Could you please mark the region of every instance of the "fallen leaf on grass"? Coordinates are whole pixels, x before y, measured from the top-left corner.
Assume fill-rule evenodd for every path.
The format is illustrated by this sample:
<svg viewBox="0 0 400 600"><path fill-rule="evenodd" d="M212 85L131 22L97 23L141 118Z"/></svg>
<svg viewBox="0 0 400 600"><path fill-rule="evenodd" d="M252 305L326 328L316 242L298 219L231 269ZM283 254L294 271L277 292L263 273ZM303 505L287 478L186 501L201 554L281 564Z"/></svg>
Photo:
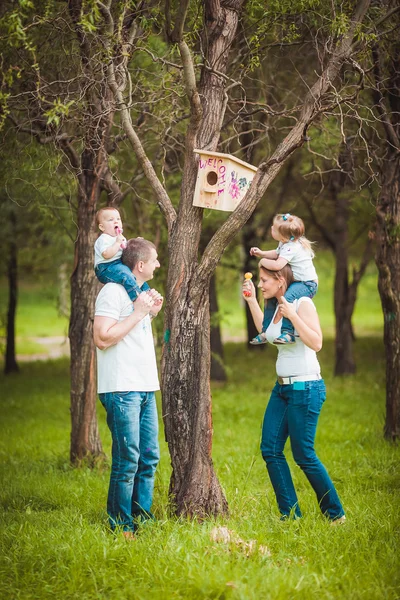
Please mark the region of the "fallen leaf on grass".
<svg viewBox="0 0 400 600"><path fill-rule="evenodd" d="M221 526L219 527L214 527L211 531L210 536L212 541L233 547L235 547L244 552L246 556L258 552L263 555L267 556L271 556L270 550L265 546L258 544L256 540L252 540L246 541L242 539L233 531Z"/></svg>

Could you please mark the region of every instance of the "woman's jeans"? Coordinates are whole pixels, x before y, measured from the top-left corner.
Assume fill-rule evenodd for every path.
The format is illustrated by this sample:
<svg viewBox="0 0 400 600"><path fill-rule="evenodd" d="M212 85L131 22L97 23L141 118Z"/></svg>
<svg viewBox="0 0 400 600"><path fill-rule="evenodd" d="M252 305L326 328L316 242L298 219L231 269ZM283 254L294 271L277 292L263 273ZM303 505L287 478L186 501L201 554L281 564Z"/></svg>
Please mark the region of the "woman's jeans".
<svg viewBox="0 0 400 600"><path fill-rule="evenodd" d="M296 382L290 385L281 385L277 382L274 387L265 413L262 432L261 450L277 500L280 512L285 517L291 516L302 517L291 475L283 450L287 439L290 435L291 448L294 458L297 464L304 472L316 494L322 513L332 520L337 519L345 514L334 486L325 468L316 455L314 448L314 442L319 414L326 397L325 385L323 379L304 382Z"/></svg>
<svg viewBox="0 0 400 600"><path fill-rule="evenodd" d="M140 289L135 277L129 267L123 264L119 258L115 260L110 262L98 264L95 268L95 273L100 282L104 284L111 283L117 283L123 285L129 296L133 303L137 299L138 295L142 292L150 289L149 285L145 282Z"/></svg>
<svg viewBox="0 0 400 600"><path fill-rule="evenodd" d="M155 472L159 459L158 428L157 408L154 392L115 392L99 394L100 400L107 412L107 423L112 435L112 463L107 505L109 520L112 529L119 527L126 531L134 531L136 526L135 521L138 517L151 517L150 509L152 504Z"/></svg>
<svg viewBox="0 0 400 600"><path fill-rule="evenodd" d="M313 281L299 282L295 281L290 285L284 295L286 300L291 303L295 300L304 297L313 298L317 292L318 288L318 284ZM278 302L277 298L271 298L266 301L264 307L264 313L262 327L262 331L265 332L272 320L274 316ZM289 319L285 317L282 318L281 334L288 333L294 336L294 329L293 325Z"/></svg>

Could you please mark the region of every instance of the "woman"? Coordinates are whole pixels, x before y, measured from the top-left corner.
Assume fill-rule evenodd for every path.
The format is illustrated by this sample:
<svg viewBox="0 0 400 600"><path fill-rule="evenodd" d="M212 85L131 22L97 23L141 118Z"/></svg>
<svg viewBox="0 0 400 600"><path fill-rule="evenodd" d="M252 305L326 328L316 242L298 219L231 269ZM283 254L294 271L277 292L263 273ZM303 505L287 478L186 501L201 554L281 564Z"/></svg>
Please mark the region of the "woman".
<svg viewBox="0 0 400 600"><path fill-rule="evenodd" d="M279 334L282 317L289 318L295 329L295 344L278 346L278 357L276 366L278 378L273 390L265 413L262 432L261 450L277 500L282 519L302 517L290 471L283 452L286 441L290 435L292 453L296 462L304 472L316 494L322 513L328 517L334 525L345 522L344 511L334 486L326 470L315 453L314 442L319 414L326 395L325 385L320 373L320 366L315 353L322 348L322 334L316 309L311 299L306 297L295 300L292 304L287 302L283 295L293 279L291 268L287 265L279 271L270 271L260 266L260 280L258 286L262 291L264 301L276 297L278 304L274 316L266 332L267 339L271 344ZM263 313L257 301L254 284L247 280L243 285L244 299L248 303L256 328L261 332L263 319Z"/></svg>

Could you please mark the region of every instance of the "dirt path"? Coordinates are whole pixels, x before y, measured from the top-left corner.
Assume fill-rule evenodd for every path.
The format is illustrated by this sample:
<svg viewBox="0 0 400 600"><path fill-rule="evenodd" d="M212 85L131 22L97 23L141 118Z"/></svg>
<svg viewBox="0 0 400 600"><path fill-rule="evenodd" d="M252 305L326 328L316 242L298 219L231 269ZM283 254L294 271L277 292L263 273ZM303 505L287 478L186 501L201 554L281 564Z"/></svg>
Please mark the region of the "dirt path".
<svg viewBox="0 0 400 600"><path fill-rule="evenodd" d="M43 360L54 359L70 355L69 339L64 336L56 336L52 337L30 337L29 340L43 346L43 352L34 354L16 354L17 361L25 362Z"/></svg>

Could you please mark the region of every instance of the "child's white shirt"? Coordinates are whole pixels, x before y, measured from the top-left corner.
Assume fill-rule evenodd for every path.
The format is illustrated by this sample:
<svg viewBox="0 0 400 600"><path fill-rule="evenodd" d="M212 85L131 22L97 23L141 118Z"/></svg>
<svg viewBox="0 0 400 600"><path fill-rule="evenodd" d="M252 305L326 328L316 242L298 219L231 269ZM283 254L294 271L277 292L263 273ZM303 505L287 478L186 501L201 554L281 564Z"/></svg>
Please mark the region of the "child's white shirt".
<svg viewBox="0 0 400 600"><path fill-rule="evenodd" d="M105 259L102 255L102 253L116 242L116 237L111 236L108 234L102 233L96 241L94 247L95 254L94 255L94 267L102 263L108 263L121 258L122 254L122 249L120 248L113 257L109 259Z"/></svg>
<svg viewBox="0 0 400 600"><path fill-rule="evenodd" d="M317 273L313 263L312 256L309 250L305 248L299 241L290 241L284 243L280 242L276 251L279 257L285 258L292 268L294 279L297 281L317 281L318 279Z"/></svg>

